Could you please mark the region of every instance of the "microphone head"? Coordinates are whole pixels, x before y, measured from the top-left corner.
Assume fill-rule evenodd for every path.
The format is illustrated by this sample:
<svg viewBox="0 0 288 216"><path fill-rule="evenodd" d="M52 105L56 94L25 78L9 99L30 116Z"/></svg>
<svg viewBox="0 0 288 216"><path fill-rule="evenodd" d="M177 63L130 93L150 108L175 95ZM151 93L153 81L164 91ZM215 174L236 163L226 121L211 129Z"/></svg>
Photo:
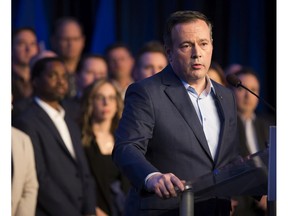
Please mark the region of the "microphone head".
<svg viewBox="0 0 288 216"><path fill-rule="evenodd" d="M227 82L231 85L237 88L242 85L241 80L234 74L228 74L226 77Z"/></svg>

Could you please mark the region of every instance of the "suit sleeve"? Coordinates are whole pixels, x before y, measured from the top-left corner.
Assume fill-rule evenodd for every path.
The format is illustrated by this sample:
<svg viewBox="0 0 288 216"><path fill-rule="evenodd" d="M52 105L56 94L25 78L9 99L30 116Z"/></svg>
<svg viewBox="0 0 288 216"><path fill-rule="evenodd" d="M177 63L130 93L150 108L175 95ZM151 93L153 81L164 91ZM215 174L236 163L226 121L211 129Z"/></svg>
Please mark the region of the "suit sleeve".
<svg viewBox="0 0 288 216"><path fill-rule="evenodd" d="M23 135L23 146L21 146L23 150L23 156L25 160L25 161L22 162L26 164L26 172L24 186L23 191L15 216L24 216L35 215L36 204L37 200L38 186L38 182L36 172L34 156L34 153L31 141L29 137L30 136L27 136Z"/></svg>
<svg viewBox="0 0 288 216"><path fill-rule="evenodd" d="M149 93L142 86L135 82L134 84L130 85L126 92L125 101L125 106L122 117L115 135L116 137L116 141L112 156L115 163L128 178L132 184L139 190L143 189L145 178L148 174L158 171L153 165L146 160L145 156L148 146L149 141L152 137L155 121L153 106Z"/></svg>
<svg viewBox="0 0 288 216"><path fill-rule="evenodd" d="M78 146L79 148L78 152L79 151L81 155L81 167L83 172L84 184L84 189L83 187L84 192L83 213L88 215L92 213L95 213L96 203L96 194L97 188L93 178L91 174L87 159L83 149L82 146Z"/></svg>
<svg viewBox="0 0 288 216"><path fill-rule="evenodd" d="M62 192L60 187L55 183L49 174L46 167L45 163L43 159L44 157L41 146L41 138L40 131L39 133L36 127L31 124L27 123L27 122L20 119L16 122L15 126L21 130L28 134L31 139L33 146L34 150L36 167L39 184L38 202L45 210L49 211L49 215L67 215L80 216L79 211L76 206L72 205L66 196L64 196ZM65 206L62 204L65 203Z"/></svg>

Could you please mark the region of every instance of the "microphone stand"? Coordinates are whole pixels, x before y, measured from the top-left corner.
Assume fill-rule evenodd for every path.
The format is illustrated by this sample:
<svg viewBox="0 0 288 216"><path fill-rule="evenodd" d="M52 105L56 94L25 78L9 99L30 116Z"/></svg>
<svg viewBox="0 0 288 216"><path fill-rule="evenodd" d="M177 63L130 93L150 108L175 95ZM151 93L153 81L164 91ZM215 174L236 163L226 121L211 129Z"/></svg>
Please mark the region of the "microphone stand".
<svg viewBox="0 0 288 216"><path fill-rule="evenodd" d="M251 90L240 83L237 85L239 86L250 92L252 94L262 101L272 110L276 113L276 109L271 105L267 102L252 91Z"/></svg>

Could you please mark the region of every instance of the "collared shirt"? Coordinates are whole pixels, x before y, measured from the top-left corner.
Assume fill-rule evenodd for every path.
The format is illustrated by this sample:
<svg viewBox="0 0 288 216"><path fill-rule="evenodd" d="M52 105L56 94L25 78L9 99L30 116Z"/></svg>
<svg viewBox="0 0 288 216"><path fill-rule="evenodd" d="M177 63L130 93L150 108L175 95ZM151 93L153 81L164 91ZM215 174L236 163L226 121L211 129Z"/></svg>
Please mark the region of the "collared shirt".
<svg viewBox="0 0 288 216"><path fill-rule="evenodd" d="M240 116L240 118L243 123L245 130L247 145L248 151L251 153L249 154L253 154L259 151L259 146L257 141L255 129L253 123L256 117L255 118L255 113L251 118L247 119L244 119L244 118Z"/></svg>
<svg viewBox="0 0 288 216"><path fill-rule="evenodd" d="M58 111L39 98L35 96L35 100L38 105L42 108L43 108L45 112L46 112L53 122L58 130L63 141L73 158L76 158L74 149L71 138L68 128L64 119L65 114L65 110L61 107L60 106L60 111Z"/></svg>
<svg viewBox="0 0 288 216"><path fill-rule="evenodd" d="M195 89L186 82L182 80L184 87L186 88L191 101L194 107L200 122L202 124L204 133L209 146L210 152L214 160L216 155L219 141L220 129L220 120L218 111L215 103L213 94L216 95L215 90L208 76L206 76L207 85L203 92L199 96Z"/></svg>
<svg viewBox="0 0 288 216"><path fill-rule="evenodd" d="M212 156L214 160L216 155L219 141L220 129L220 120L216 105L214 101L214 97L212 94L216 94L213 86L210 80L207 75L206 79L207 81L207 85L204 91L198 96L198 95L194 88L189 85L189 84L182 80L184 86L187 91L191 101L196 111L198 117L203 127L206 138ZM147 183L149 179L153 176L157 174L162 174L159 172L153 172L146 176L145 181L145 186L147 190Z"/></svg>

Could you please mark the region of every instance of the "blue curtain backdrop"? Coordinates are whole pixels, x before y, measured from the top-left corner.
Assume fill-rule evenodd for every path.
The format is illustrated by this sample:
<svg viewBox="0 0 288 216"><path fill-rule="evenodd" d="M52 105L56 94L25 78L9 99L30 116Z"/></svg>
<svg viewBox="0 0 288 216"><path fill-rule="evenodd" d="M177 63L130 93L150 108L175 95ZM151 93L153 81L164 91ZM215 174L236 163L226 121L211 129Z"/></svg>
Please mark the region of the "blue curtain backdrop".
<svg viewBox="0 0 288 216"><path fill-rule="evenodd" d="M199 10L206 14L213 24L214 51L213 59L220 63L223 68L232 63L237 63L250 66L258 73L262 85L261 96L271 103L274 106L276 106L276 1L262 0L158 0L86 0L82 1L76 0L12 0L12 29L23 26L30 26L35 28L39 41L43 41L48 49L50 48L50 37L55 20L62 16L74 16L79 19L83 25L86 38L86 43L85 52L103 53L106 46L115 41L120 41L126 43L135 55L139 48L144 42L154 39L162 40L162 34L165 21L169 14L177 10ZM259 110L266 109L262 103Z"/></svg>

